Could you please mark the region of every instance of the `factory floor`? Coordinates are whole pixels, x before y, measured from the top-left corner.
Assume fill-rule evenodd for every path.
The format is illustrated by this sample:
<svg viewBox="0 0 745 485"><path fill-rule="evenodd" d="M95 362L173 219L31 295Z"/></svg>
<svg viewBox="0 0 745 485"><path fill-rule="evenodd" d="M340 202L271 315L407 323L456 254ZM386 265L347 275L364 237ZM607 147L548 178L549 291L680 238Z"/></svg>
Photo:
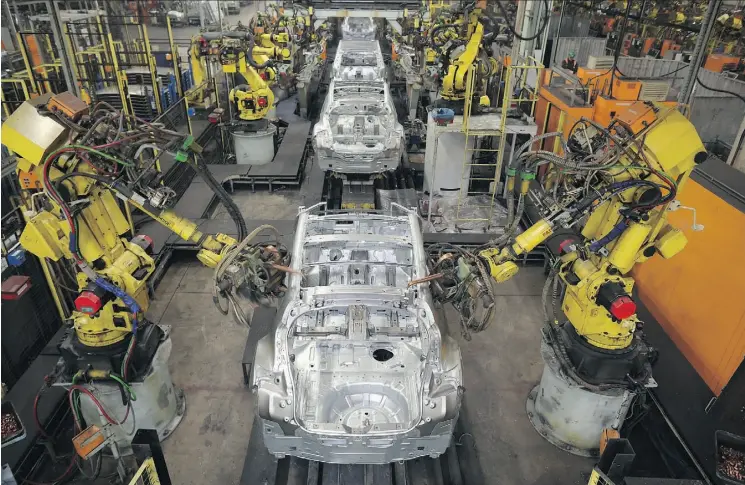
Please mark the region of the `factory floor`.
<svg viewBox="0 0 745 485"><path fill-rule="evenodd" d="M254 416L253 396L243 382L241 363L248 330L218 312L212 303L211 290L212 271L187 255L173 262L158 286L148 316L152 321L172 327L173 350L169 365L175 382L187 395L187 412L181 424L163 444L168 466L173 482L182 485L238 484ZM543 366L539 352L541 315L540 294L544 278L542 268L526 267L509 282L496 287L498 298L493 322L485 331L466 342L461 336L457 313L449 306L444 308L450 334L460 342L463 357L466 404L464 415L472 436L456 436L461 446L475 446L487 483L505 485L585 484L593 462L560 451L545 441L534 431L525 414L525 398L540 378ZM271 193L242 191L235 194L234 199L248 219L271 216L275 219L293 220L302 198L298 192L290 191ZM227 217L218 207L214 217Z"/></svg>

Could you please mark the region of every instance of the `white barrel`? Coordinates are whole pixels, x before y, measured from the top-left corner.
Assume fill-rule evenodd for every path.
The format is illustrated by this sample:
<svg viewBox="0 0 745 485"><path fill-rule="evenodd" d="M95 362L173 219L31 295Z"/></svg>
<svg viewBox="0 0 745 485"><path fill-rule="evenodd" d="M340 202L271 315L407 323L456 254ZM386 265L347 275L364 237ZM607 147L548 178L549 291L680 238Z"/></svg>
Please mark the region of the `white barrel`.
<svg viewBox="0 0 745 485"><path fill-rule="evenodd" d="M170 337L161 343L154 356L150 371L141 382L131 382L130 386L136 395L136 400L132 402L132 409L126 421L120 426L110 427L117 443L130 443L136 431L140 429L155 429L161 441L170 435L183 418L185 411L185 398L182 390L175 388L168 367L168 359L173 345ZM119 421L125 417L127 406L123 405L120 386L106 382L95 382L94 387L86 385L94 394L114 420ZM88 425L104 426L107 422L94 403L87 395L81 393L80 403L82 416Z"/></svg>
<svg viewBox="0 0 745 485"><path fill-rule="evenodd" d="M427 135L427 144L425 154L425 174L424 189L442 197L457 197L461 191L466 195L470 179L470 166L464 166L465 157L472 157L475 137L471 136L466 147L466 135L459 131L447 131L441 127L437 127L431 116L428 120Z"/></svg>
<svg viewBox="0 0 745 485"><path fill-rule="evenodd" d="M551 443L564 450L579 456L598 456L602 430L606 428L620 429L635 395L623 387L619 387L601 391L590 391L562 372L552 347L541 341L541 351L545 364L541 382L530 392L526 405L528 416L535 429Z"/></svg>
<svg viewBox="0 0 745 485"><path fill-rule="evenodd" d="M266 130L254 131L245 131L237 130L232 132L233 141L237 164L258 165L263 165L269 163L273 160L275 154L274 147L274 136L277 130L276 126L270 123Z"/></svg>

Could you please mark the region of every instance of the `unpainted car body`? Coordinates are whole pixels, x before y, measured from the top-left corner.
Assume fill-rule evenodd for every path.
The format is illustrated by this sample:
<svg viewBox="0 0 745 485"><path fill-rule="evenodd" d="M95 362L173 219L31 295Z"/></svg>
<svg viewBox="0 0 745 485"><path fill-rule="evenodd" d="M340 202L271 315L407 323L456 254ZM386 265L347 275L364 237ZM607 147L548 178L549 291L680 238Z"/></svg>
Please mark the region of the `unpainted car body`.
<svg viewBox="0 0 745 485"><path fill-rule="evenodd" d="M342 31L342 39L347 40L361 40L374 41L376 38L376 34L377 30L373 19L368 17L346 17L342 23L341 29Z"/></svg>
<svg viewBox="0 0 745 485"><path fill-rule="evenodd" d="M320 118L313 130L313 142L317 164L322 170L340 173L373 174L396 169L400 164L405 146L404 129L398 121L395 107L386 78L386 70L378 42L341 40L338 46L328 93L322 109Z"/></svg>
<svg viewBox="0 0 745 485"><path fill-rule="evenodd" d="M279 456L290 455L323 462L358 464L379 464L441 454L447 450L458 415L462 393L461 355L457 343L439 329L427 284L408 286L411 281L427 275L423 245L416 213L402 208L403 216L368 213L314 214L311 209L300 211L287 293L279 308L275 329L258 344L252 379L264 440L269 452Z"/></svg>

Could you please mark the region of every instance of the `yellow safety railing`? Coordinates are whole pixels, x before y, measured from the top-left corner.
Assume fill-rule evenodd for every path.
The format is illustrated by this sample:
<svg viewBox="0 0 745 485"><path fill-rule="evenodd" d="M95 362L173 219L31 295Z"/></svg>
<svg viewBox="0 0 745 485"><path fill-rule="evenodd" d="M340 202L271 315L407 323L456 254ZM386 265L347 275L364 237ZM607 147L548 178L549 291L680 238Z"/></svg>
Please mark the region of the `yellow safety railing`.
<svg viewBox="0 0 745 485"><path fill-rule="evenodd" d="M1 102L4 116L7 118L22 103L30 98L30 93L27 85L30 81L27 79L4 78L0 80L3 84L11 84L20 85L23 96L23 100L5 100L5 89L0 90ZM11 110L12 104L17 104L18 106L13 106Z"/></svg>
<svg viewBox="0 0 745 485"><path fill-rule="evenodd" d="M140 467L128 484L129 485L159 485L161 484L153 458L147 458Z"/></svg>
<svg viewBox="0 0 745 485"><path fill-rule="evenodd" d="M500 63L502 67L500 75L504 88L502 103L502 112L497 118L495 127L486 122L474 127L473 116L473 100L476 84L475 67L469 68L464 105L463 132L465 136L463 164L461 180L486 186L485 190L469 189L469 186L462 186L459 193L456 214L456 222L484 222L487 230L492 220L497 190L499 185L509 129L508 124L508 112L514 105L532 119L534 117L543 65L534 58L518 59L519 63L512 62L505 56ZM490 158L489 163L480 163L483 158ZM533 84L528 83L530 77Z"/></svg>

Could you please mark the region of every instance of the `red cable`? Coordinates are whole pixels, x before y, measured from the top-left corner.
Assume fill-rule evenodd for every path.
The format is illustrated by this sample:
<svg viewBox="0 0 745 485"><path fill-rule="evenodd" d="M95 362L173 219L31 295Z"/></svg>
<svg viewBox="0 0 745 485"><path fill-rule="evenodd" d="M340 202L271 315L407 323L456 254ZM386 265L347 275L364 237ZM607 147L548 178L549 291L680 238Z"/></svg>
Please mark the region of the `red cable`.
<svg viewBox="0 0 745 485"><path fill-rule="evenodd" d="M33 417L38 429L40 433L44 438L49 439L50 437L41 423L38 414L38 405L40 401L42 390L40 390L37 394L34 400L33 409Z"/></svg>
<svg viewBox="0 0 745 485"><path fill-rule="evenodd" d="M84 393L90 397L101 413L108 422L113 425L118 425L123 424L114 420L104 409L100 402L91 391L84 387L79 385L71 385L70 388L70 394L72 390L77 390Z"/></svg>

